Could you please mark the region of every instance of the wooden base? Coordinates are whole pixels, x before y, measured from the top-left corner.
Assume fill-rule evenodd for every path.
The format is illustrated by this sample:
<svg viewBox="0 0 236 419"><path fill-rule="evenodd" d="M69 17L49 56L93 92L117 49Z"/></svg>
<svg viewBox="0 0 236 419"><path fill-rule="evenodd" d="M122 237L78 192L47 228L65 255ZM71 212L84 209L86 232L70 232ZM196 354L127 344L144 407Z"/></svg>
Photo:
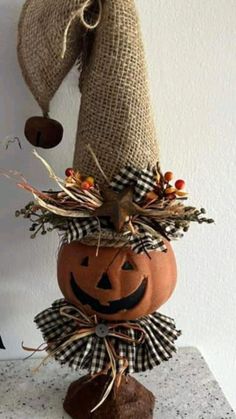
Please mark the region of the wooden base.
<svg viewBox="0 0 236 419"><path fill-rule="evenodd" d="M105 401L95 412L91 413L91 411L98 403L101 400L104 388L107 382L107 376L101 375L89 381L89 376L86 376L72 383L69 388L63 405L65 411L70 415L72 419L87 419L91 418L96 419L152 419L155 402L155 398L154 395L136 380L132 377L123 377L119 389L115 393L114 388L109 396Z"/></svg>

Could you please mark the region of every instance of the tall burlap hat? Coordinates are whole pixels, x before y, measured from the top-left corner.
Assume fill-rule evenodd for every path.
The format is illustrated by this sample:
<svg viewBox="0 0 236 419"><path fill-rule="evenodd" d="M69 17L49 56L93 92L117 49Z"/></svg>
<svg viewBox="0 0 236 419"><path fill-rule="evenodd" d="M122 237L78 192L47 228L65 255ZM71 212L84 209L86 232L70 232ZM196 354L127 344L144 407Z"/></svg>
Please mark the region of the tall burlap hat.
<svg viewBox="0 0 236 419"><path fill-rule="evenodd" d="M147 167L148 164L154 165L158 159L157 144L150 103L144 51L142 42L137 14L133 0L104 0L103 5L102 19L96 30L96 34L88 64L83 68L81 88L82 95L74 160L74 166L100 176L95 165L85 147L89 142L109 180L123 167L129 164L141 168Z"/></svg>
<svg viewBox="0 0 236 419"><path fill-rule="evenodd" d="M88 143L109 181L122 168L129 165L139 168L153 167L158 160L158 150L149 95L145 58L139 22L134 0L27 0L22 12L19 27L18 50L19 60L25 80L42 109L44 114L48 112L50 101L67 73L78 59L82 62L80 78L81 101L74 157L74 167L83 173L93 175L99 183L103 183L105 179L88 149Z"/></svg>

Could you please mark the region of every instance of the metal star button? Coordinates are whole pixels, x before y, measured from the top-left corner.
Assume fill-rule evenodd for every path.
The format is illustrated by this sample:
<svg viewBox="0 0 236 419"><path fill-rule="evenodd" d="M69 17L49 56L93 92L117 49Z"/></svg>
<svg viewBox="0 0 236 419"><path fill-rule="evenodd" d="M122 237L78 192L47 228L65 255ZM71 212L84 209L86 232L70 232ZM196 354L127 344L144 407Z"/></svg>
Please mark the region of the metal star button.
<svg viewBox="0 0 236 419"><path fill-rule="evenodd" d="M144 213L143 212L143 209L136 204L133 200L134 193L132 188L128 187L121 192L117 193L111 189L105 189L102 194L104 199L104 203L94 212L94 216L101 217L109 217L115 228L116 232L120 232L125 224L129 219L130 216Z"/></svg>

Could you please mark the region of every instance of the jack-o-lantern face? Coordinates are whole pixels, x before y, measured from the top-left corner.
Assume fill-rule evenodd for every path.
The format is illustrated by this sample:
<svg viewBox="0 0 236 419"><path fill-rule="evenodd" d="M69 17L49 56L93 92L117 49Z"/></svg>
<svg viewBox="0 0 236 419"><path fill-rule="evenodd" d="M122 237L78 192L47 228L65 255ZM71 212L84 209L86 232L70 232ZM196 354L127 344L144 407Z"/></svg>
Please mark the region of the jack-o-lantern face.
<svg viewBox="0 0 236 419"><path fill-rule="evenodd" d="M63 246L59 252L58 263L58 281L61 290L66 299L77 307L81 307L89 314L96 314L101 318L113 320L132 320L151 313L158 309L162 304L168 300L174 289L176 282L176 266L174 254L169 243L165 242L167 249L167 253L157 252L149 252L149 258L146 254L136 255L131 249L123 248L100 248L97 257L95 247L83 245L79 242L73 242Z"/></svg>

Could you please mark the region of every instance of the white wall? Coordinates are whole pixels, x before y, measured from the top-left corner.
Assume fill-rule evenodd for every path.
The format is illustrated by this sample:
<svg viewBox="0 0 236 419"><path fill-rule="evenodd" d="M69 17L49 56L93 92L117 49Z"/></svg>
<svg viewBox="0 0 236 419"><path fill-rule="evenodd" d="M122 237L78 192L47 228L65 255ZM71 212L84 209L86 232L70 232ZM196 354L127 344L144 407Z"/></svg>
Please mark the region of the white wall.
<svg viewBox="0 0 236 419"><path fill-rule="evenodd" d="M183 332L179 345L192 345L200 348L234 408L236 408L236 332L235 321L236 299L236 281L234 273L236 229L235 205L236 197L235 189L236 79L236 0L137 0L142 22L150 74L150 81L162 155L162 166L164 170L173 170L177 176L186 179L192 203L206 207L210 216L216 219L216 226L194 226L184 239L174 245L179 267L179 282L175 295L162 311L175 317ZM14 186L2 179L0 185L0 331L8 350L0 352L0 358L24 357L25 353L20 348L21 341L34 346L41 343L41 335L35 328L32 320L35 314L46 307L60 295L57 285L55 271L58 240L56 235L31 241L26 228L28 224L14 218L15 208L20 208L30 198L27 194L16 190ZM0 0L0 139L10 135L18 135L23 139L23 127L27 117L40 112L23 82L16 58L15 46L17 21L23 0ZM63 84L53 103L53 116L61 121L65 128L64 141L57 149L41 153L54 167L59 174L63 175L64 168L71 165L73 143L79 104L76 69ZM6 152L2 141L0 145L0 167L19 169L37 187L48 187L48 180L40 164L31 157L31 146L22 139L23 151L11 144Z"/></svg>

